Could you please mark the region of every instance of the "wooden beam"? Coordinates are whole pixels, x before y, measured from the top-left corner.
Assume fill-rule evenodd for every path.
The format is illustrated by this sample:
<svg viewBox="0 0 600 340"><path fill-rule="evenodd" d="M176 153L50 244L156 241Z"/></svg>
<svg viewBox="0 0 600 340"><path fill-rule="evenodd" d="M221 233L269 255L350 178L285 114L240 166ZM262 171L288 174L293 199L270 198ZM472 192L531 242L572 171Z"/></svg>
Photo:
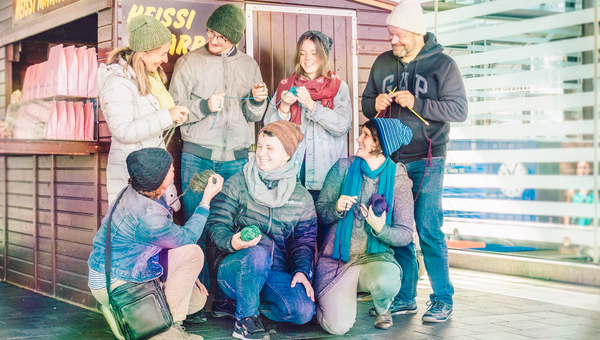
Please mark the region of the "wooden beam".
<svg viewBox="0 0 600 340"><path fill-rule="evenodd" d="M96 153L94 156L94 199L93 197L94 203L94 231L97 231L99 227L99 219L101 206L100 205L100 172L101 174L100 167L100 154Z"/></svg>
<svg viewBox="0 0 600 340"><path fill-rule="evenodd" d="M0 139L0 154L5 154L32 155L36 154L41 155L87 155L97 153L105 153L109 151L110 147L110 142L79 141L63 141L39 140Z"/></svg>
<svg viewBox="0 0 600 340"><path fill-rule="evenodd" d="M51 216L51 221L50 225L51 229L51 238L52 266L52 296L56 297L57 273L57 249L56 240L57 236L56 225L56 182L56 164L55 155L50 155L50 161L51 160L50 167L51 175L50 182Z"/></svg>
<svg viewBox="0 0 600 340"><path fill-rule="evenodd" d="M3 210L3 261L4 259L3 268L3 280L6 280L7 276L7 266L8 258L7 254L8 232L8 225L7 221L8 217L7 196L7 158L8 158L5 154L3 158L5 163L3 164L4 170L4 174L2 178L4 189L2 194Z"/></svg>
<svg viewBox="0 0 600 340"><path fill-rule="evenodd" d="M34 282L33 287L34 291L38 292L38 252L39 248L38 233L38 202L37 198L38 190L37 191L38 183L38 173L37 169L38 165L38 155L33 155L32 163L33 175L32 179L33 183L32 188L33 188L32 192L33 222L33 264Z"/></svg>
<svg viewBox="0 0 600 340"><path fill-rule="evenodd" d="M391 1L379 0L354 0L352 1L356 2L371 6L386 10L392 11L395 7L395 3Z"/></svg>

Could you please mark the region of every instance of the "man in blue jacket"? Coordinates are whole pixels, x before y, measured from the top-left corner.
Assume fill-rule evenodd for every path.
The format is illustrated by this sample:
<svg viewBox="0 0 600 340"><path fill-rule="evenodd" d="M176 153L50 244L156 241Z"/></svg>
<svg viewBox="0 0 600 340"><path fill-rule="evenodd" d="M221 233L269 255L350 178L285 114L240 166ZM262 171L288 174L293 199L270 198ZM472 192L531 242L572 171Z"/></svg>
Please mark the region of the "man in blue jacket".
<svg viewBox="0 0 600 340"><path fill-rule="evenodd" d="M237 300L233 337L240 339L270 339L259 317L260 313L273 321L300 324L309 322L314 314L314 292L311 285L317 228L316 212L311 195L296 179L298 164L290 160L304 136L296 124L281 120L266 125L258 134L256 156L250 158L244 169L227 180L221 193L214 198L213 207L207 225L209 235L218 249L216 265L218 269L217 280L221 289L229 298ZM254 225L260 229L253 239L242 238L242 228Z"/></svg>
<svg viewBox="0 0 600 340"><path fill-rule="evenodd" d="M423 316L424 322L444 322L451 316L454 290L449 277L448 253L444 234L441 229L443 221L442 196L446 148L449 138L450 122L463 122L467 116L467 104L466 95L459 68L450 56L442 53L443 47L437 43L434 35L427 32L422 10L417 0L402 0L386 19L392 49L380 55L374 63L362 99L363 114L368 118L385 116L399 119L413 130L414 139L391 156L394 161L404 163L413 182L414 216L426 267L433 290L427 310ZM402 286L390 309L393 314L414 314L418 311L415 300L418 277L414 243L394 249L396 259L403 269Z"/></svg>

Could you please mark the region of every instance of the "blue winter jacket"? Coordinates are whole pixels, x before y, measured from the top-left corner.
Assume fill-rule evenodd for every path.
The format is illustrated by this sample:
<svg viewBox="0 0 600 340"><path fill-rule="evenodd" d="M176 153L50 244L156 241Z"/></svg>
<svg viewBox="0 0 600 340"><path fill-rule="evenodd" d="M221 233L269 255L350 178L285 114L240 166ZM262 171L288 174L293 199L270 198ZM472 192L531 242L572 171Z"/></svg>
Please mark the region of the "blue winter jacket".
<svg viewBox="0 0 600 340"><path fill-rule="evenodd" d="M164 248L176 248L184 245L196 243L203 231L209 212L206 208L199 206L185 225L179 226L173 222L171 211L158 200L152 200L138 193L129 185L126 189L113 214L111 228L111 263L111 279L115 278L130 282L145 282L161 276L164 268L159 264L159 252ZM105 273L105 244L108 213L103 219L100 227L93 240L93 250L89 257L88 264L91 269L101 273ZM108 212L112 210L114 202L109 207Z"/></svg>
<svg viewBox="0 0 600 340"><path fill-rule="evenodd" d="M309 281L313 276L313 262L316 244L317 220L314 203L306 188L298 182L292 196L282 207L272 208L260 204L253 200L250 195L243 170L226 181L221 192L213 199L210 217L207 223L207 229L212 240L218 248L217 260L214 266L218 267L225 256L236 251L231 245L232 236L247 225L256 225L261 229L262 238L258 246L263 247L271 253L272 259L272 270L285 271L293 275L298 272L303 272ZM273 181L268 186L277 184Z"/></svg>

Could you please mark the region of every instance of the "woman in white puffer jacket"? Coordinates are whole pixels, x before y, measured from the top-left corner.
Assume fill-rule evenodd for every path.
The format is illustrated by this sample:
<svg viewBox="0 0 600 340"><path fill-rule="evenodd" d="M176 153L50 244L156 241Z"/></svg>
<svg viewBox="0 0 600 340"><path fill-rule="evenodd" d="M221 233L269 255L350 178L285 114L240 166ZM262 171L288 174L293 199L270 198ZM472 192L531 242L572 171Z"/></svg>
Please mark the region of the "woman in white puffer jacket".
<svg viewBox="0 0 600 340"><path fill-rule="evenodd" d="M165 86L166 76L160 65L168 61L168 53L171 41L171 31L153 17L144 15L133 18L128 24L129 36L129 47L115 49L110 54L106 64L101 64L98 70L97 85L100 105L112 136L106 172L107 180L108 201L109 205L128 183L129 178L126 165L126 158L131 152L150 147L166 147L163 138L163 131L167 130L175 124L180 124L186 121L189 112L187 108L175 105ZM175 187L171 186L165 194L168 204L173 204L173 209L178 210L178 202L173 202L177 196Z"/></svg>

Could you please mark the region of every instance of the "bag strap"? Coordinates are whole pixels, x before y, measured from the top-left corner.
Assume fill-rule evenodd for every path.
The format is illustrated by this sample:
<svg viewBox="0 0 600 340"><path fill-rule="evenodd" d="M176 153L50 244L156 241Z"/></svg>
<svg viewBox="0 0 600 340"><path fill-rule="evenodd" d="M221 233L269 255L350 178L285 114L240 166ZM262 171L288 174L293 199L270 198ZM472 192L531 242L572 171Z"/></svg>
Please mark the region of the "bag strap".
<svg viewBox="0 0 600 340"><path fill-rule="evenodd" d="M111 261L111 230L112 216L116 208L124 193L129 186L126 186L119 194L113 205L108 218L107 223L106 231L105 248L105 268L106 284L107 292L110 299L110 283Z"/></svg>

